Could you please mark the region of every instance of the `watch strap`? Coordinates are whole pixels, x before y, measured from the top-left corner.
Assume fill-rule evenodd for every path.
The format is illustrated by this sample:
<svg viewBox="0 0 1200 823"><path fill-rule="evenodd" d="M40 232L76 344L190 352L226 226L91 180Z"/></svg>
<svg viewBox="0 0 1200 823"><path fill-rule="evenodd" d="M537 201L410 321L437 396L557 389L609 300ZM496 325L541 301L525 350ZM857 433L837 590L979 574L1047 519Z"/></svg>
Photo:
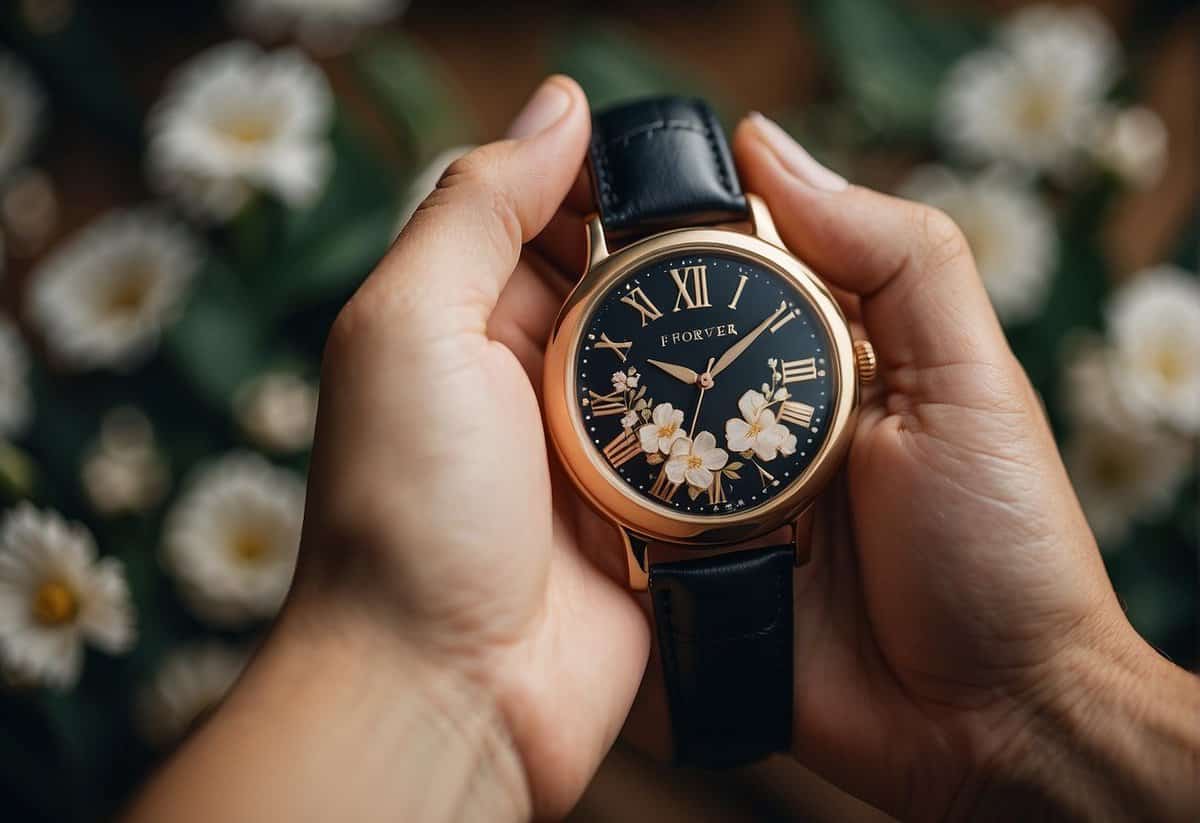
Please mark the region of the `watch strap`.
<svg viewBox="0 0 1200 823"><path fill-rule="evenodd" d="M604 110L594 116L589 158L595 198L604 229L611 236L641 234L684 225L710 224L746 219L748 206L738 179L727 140L711 109L702 100L679 97L660 97L635 101Z"/></svg>
<svg viewBox="0 0 1200 823"><path fill-rule="evenodd" d="M676 763L708 767L732 766L754 761L772 752L790 750L793 695L793 590L794 548L791 544L650 565L649 584L670 708Z"/></svg>

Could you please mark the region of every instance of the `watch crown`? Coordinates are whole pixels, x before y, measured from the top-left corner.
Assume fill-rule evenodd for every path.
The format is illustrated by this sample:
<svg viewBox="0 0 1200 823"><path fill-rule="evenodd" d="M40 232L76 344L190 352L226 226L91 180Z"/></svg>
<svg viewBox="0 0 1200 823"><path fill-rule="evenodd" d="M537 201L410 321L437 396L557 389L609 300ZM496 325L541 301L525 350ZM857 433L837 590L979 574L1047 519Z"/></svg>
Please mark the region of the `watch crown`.
<svg viewBox="0 0 1200 823"><path fill-rule="evenodd" d="M853 345L858 375L860 383L867 384L875 379L877 372L877 360L872 344L866 340L856 340Z"/></svg>

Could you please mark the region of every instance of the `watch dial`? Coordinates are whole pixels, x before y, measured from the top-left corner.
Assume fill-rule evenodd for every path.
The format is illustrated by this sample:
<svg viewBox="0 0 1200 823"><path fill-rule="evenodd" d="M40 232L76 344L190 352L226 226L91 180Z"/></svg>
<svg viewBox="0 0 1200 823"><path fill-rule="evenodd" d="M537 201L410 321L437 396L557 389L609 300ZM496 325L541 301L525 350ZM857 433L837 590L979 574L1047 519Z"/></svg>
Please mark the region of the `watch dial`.
<svg viewBox="0 0 1200 823"><path fill-rule="evenodd" d="M627 274L607 291L586 323L577 357L575 394L587 436L604 460L630 489L672 510L699 514L725 514L755 508L778 496L800 477L823 446L837 389L828 334L810 301L786 277L758 263L730 255L702 253L667 258Z"/></svg>

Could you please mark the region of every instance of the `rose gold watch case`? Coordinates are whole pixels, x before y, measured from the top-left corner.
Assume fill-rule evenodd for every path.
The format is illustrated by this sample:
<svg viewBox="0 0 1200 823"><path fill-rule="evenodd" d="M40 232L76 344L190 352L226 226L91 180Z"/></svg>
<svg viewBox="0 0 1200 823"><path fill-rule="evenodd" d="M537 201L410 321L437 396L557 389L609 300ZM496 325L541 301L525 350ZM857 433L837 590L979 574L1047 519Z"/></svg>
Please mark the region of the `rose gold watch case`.
<svg viewBox="0 0 1200 823"><path fill-rule="evenodd" d="M832 294L808 267L783 248L763 202L750 194L752 233L724 227L686 228L656 234L609 254L599 219L593 216L588 225L589 267L563 305L552 331L545 360L544 383L545 413L551 439L568 474L586 499L599 513L620 527L625 538L631 587L646 589L645 542L664 542L699 548L710 548L749 541L797 521L840 466L849 447L859 398L854 344L847 321ZM799 478L778 496L748 511L708 516L677 512L634 494L590 443L574 394L576 357L585 323L608 288L630 271L685 250L732 253L757 262L791 280L810 301L830 337L837 400L830 416L830 429L821 450Z"/></svg>

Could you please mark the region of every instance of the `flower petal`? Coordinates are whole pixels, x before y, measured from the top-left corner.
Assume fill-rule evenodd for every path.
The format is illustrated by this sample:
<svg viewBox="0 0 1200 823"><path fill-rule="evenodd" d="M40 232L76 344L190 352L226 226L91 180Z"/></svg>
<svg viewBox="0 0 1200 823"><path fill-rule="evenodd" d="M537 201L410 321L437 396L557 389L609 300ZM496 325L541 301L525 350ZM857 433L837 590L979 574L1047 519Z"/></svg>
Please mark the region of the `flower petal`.
<svg viewBox="0 0 1200 823"><path fill-rule="evenodd" d="M713 477L712 472L705 468L701 467L689 469L685 472L685 477L689 485L697 488L704 489L711 485Z"/></svg>
<svg viewBox="0 0 1200 823"><path fill-rule="evenodd" d="M766 402L765 398L762 393L752 390L748 390L741 397L738 402L738 407L744 419L748 422L754 422L759 411Z"/></svg>
<svg viewBox="0 0 1200 823"><path fill-rule="evenodd" d="M702 431L695 437L694 441L693 452L699 456L703 456L716 447L716 437L710 432L706 431Z"/></svg>
<svg viewBox="0 0 1200 823"><path fill-rule="evenodd" d="M681 456L685 457L691 453L692 445L691 440L681 433L679 433L679 437L671 444L669 451L673 459Z"/></svg>
<svg viewBox="0 0 1200 823"><path fill-rule="evenodd" d="M664 466L664 470L669 480L673 483L678 483L683 482L686 471L687 461L686 456L672 457Z"/></svg>
<svg viewBox="0 0 1200 823"><path fill-rule="evenodd" d="M714 448L703 455L703 464L706 469L715 470L723 468L728 461L728 454L724 449Z"/></svg>
<svg viewBox="0 0 1200 823"><path fill-rule="evenodd" d="M638 431L639 440L643 451L648 453L652 453L659 450L659 443L657 435L658 425L651 423L640 427Z"/></svg>

